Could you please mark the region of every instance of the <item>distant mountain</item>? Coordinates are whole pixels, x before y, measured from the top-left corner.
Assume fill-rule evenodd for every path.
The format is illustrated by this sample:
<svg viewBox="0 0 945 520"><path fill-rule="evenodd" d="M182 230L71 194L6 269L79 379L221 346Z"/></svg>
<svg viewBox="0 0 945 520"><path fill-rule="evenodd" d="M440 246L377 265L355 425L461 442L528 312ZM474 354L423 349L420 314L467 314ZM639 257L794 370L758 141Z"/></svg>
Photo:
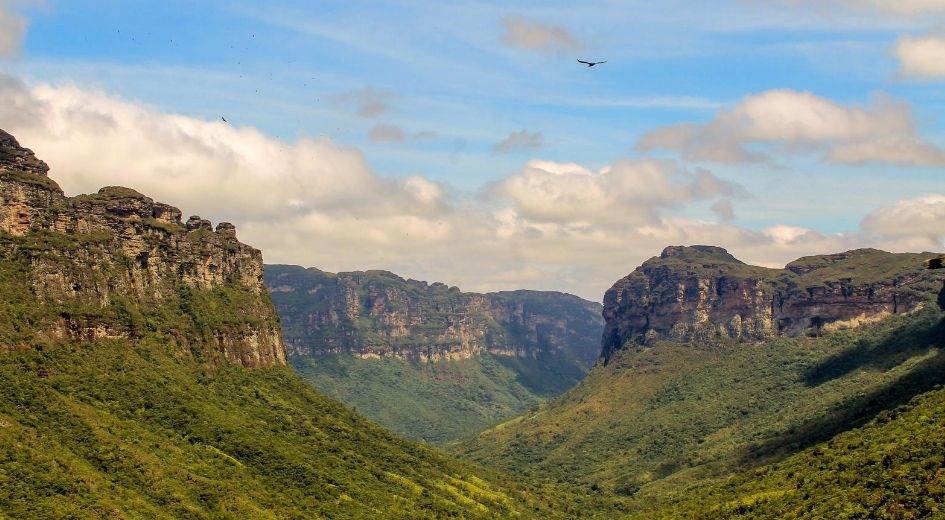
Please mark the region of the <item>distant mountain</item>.
<svg viewBox="0 0 945 520"><path fill-rule="evenodd" d="M237 241L234 227L222 223L215 228L197 216L182 223L180 211L126 188L106 187L96 194L67 198L46 173L49 168L8 134L0 131L0 492L0 518L571 518L593 512L612 517L614 504L555 487L532 485L462 462L390 434L312 389L287 367L279 322L263 283L261 252Z"/></svg>
<svg viewBox="0 0 945 520"><path fill-rule="evenodd" d="M602 326L601 305L562 292L516 291L485 294L467 293L443 284L407 280L386 271L331 273L287 265L266 265L265 280L280 315L292 365L318 388L397 432L432 442L441 442L468 435L538 404L542 399L560 394L580 381L599 357Z"/></svg>
<svg viewBox="0 0 945 520"><path fill-rule="evenodd" d="M720 248L670 248L615 284L605 297L604 359L576 388L538 408L451 448L463 457L529 476L582 485L589 490L627 495L639 517L781 518L830 515L840 503L856 504L863 517L894 517L899 499L914 516L931 506L917 497L934 492L945 465L935 453L945 435L935 420L945 396L940 388L945 382L945 315L935 302L944 286L942 273L923 269L927 254L893 254L869 249L800 259L779 270L747 266ZM908 432L919 423L922 438ZM891 449L888 460L878 453Z"/></svg>
<svg viewBox="0 0 945 520"><path fill-rule="evenodd" d="M808 335L854 327L892 315L910 312L928 301L930 292L936 291L939 276L924 268L924 261L935 253L895 254L873 249L860 249L837 254L805 257L788 264L784 270L746 265L721 248L711 246L667 247L661 255L645 262L631 274L615 283L604 297L607 325L602 347L604 360L628 343L643 345L659 340L707 342L720 339L759 340L781 335L791 336Z"/></svg>

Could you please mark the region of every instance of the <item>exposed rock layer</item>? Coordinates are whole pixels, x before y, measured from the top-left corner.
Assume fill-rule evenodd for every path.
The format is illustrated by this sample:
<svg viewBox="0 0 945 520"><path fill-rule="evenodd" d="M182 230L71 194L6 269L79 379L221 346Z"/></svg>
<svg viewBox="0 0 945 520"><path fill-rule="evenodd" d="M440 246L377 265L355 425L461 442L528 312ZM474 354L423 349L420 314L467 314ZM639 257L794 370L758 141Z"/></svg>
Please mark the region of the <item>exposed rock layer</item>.
<svg viewBox="0 0 945 520"><path fill-rule="evenodd" d="M113 337L132 337L134 333L125 322L110 319L108 313L97 314L88 309L107 309L121 298L141 305L181 297L181 290L206 291L229 289L248 296L244 306L255 311L244 320L230 320L225 328L208 331L209 341L228 360L255 368L285 363L285 351L277 318L262 283L263 263L260 251L237 241L234 226L221 222L214 232L208 221L192 216L185 226L179 209L155 201L133 190L119 187L103 187L97 194L65 197L58 185L47 177L48 167L9 134L0 130L0 236L6 234L2 247L5 257L15 257L28 264L30 286L38 300L62 307L58 320L45 333L52 337L88 340ZM4 348L22 348L8 344Z"/></svg>
<svg viewBox="0 0 945 520"><path fill-rule="evenodd" d="M614 351L629 343L644 345L662 339L681 341L746 340L767 338L779 334L794 336L851 327L877 320L889 315L911 311L935 298L942 277L923 269L923 260L932 254L894 254L872 249L860 249L832 255L805 257L788 264L785 269L771 269L744 264L717 246L673 246L665 249L659 257L652 258L614 285L605 295L603 315L606 321L601 355L606 362Z"/></svg>
<svg viewBox="0 0 945 520"><path fill-rule="evenodd" d="M265 277L282 320L287 344L291 353L298 355L344 353L364 358L392 357L420 361L432 361L469 358L485 352L503 356L526 358L560 357L575 360L588 368L599 357L599 339L603 324L600 305L568 294L554 292L518 291L485 294L463 293L456 287L404 279L386 271L371 271L334 274L295 266L268 265Z"/></svg>

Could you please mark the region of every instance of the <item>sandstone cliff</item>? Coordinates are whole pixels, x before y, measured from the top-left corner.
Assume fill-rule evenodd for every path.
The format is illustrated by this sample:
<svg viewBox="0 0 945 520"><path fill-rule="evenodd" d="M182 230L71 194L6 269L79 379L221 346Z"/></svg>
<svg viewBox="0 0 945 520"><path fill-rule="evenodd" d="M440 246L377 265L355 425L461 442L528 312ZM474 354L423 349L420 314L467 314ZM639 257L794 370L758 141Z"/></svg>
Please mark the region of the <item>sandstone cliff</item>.
<svg viewBox="0 0 945 520"><path fill-rule="evenodd" d="M485 294L463 293L456 287L404 279L386 271L371 271L334 274L295 266L268 265L264 276L282 320L288 349L295 355L315 355L331 353L345 353L364 358L392 357L423 362L469 358L486 352L500 356L528 359L559 358L572 360L588 368L598 359L600 332L603 324L600 305L568 294L552 292L516 291Z"/></svg>
<svg viewBox="0 0 945 520"><path fill-rule="evenodd" d="M43 338L63 340L95 340L105 338L139 339L165 332L164 325L175 331L166 341L197 350L208 349L233 362L256 368L286 363L278 320L262 282L263 265L260 251L237 241L234 226L222 222L213 230L210 222L195 216L182 223L181 211L124 187L105 187L95 194L66 198L57 184L47 176L48 167L7 133L0 130L0 252L6 270L22 270L30 294L46 312L33 327L42 332L30 336L0 335L1 350L29 348ZM232 308L217 304L224 299Z"/></svg>
<svg viewBox="0 0 945 520"><path fill-rule="evenodd" d="M721 339L749 340L765 338L780 334L794 336L857 326L892 314L908 312L934 299L942 277L923 269L923 260L932 254L894 254L872 249L860 249L832 255L805 257L788 264L785 269L772 269L746 265L721 248L709 246L673 247L665 248L661 255L645 262L631 274L617 282L605 295L603 315L606 321L601 355L606 362L612 353L629 342L644 345L660 339L706 342Z"/></svg>

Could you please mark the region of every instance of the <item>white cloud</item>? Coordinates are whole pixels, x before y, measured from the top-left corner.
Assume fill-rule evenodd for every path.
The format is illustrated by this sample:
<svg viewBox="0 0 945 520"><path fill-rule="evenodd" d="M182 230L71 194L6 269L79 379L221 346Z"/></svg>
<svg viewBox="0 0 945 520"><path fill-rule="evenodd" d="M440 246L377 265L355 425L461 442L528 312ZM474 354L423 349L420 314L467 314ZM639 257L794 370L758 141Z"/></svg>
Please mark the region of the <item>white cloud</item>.
<svg viewBox="0 0 945 520"><path fill-rule="evenodd" d="M541 148L544 143L543 135L539 132L530 132L524 130L513 132L500 142L494 146L494 150L499 153L508 153L517 150L536 150Z"/></svg>
<svg viewBox="0 0 945 520"><path fill-rule="evenodd" d="M26 33L27 23L26 19L10 10L11 1L6 0L0 0L0 57L15 55L20 51L23 39Z"/></svg>
<svg viewBox="0 0 945 520"><path fill-rule="evenodd" d="M890 206L878 209L866 217L863 221L862 226L865 230L889 237L898 238L912 238L914 243L920 243L924 241L924 247L941 248L945 237L945 195L939 194L931 194L911 199L901 200Z"/></svg>
<svg viewBox="0 0 945 520"><path fill-rule="evenodd" d="M505 20L505 30L501 38L501 42L509 46L531 51L544 52L551 52L572 51L580 48L578 41L566 28L523 19L519 17L510 17Z"/></svg>
<svg viewBox="0 0 945 520"><path fill-rule="evenodd" d="M904 36L897 41L894 52L900 63L900 71L905 75L925 79L945 77L945 38L933 36L914 37Z"/></svg>
<svg viewBox="0 0 945 520"><path fill-rule="evenodd" d="M945 152L918 135L909 106L905 103L881 96L875 97L870 104L863 106L839 104L811 93L780 89L749 96L733 107L721 111L709 122L702 124L681 124L664 127L647 133L637 142L637 149L643 151L662 149L677 150L685 159L729 163L767 161L771 152L785 153L810 152L820 153L828 162L853 164L876 162L923 166L945 165Z"/></svg>
<svg viewBox="0 0 945 520"><path fill-rule="evenodd" d="M564 290L597 300L613 282L668 245L703 243L725 246L745 261L779 266L801 255L838 251L866 245L910 245L934 229L934 221L909 220L900 232L872 215L863 223L869 234L827 235L785 224L754 231L725 222L725 201L738 197L742 190L704 170L687 170L670 161L619 161L595 171L581 164L535 161L483 191L481 198L465 197L448 186L419 175L394 179L378 175L358 151L327 140L301 139L289 144L269 137L256 130L175 114L74 86L24 85L0 75L0 128L9 131L51 165L51 176L70 194L94 191L104 185L124 185L213 220L235 222L241 239L263 250L266 261L321 267L331 271L382 268L415 278L449 283L470 291L524 288ZM711 221L679 216L689 204L711 204L714 200L723 219ZM905 211L883 213L886 220Z"/></svg>
<svg viewBox="0 0 945 520"><path fill-rule="evenodd" d="M689 172L670 162L646 161L642 162L620 161L595 173L575 164L561 164L545 161L532 161L519 173L509 177L493 186L492 194L510 203L518 215L533 223L552 223L562 225L620 225L651 223L658 219L659 210L692 201L732 195L740 192L741 188L721 180L706 171Z"/></svg>

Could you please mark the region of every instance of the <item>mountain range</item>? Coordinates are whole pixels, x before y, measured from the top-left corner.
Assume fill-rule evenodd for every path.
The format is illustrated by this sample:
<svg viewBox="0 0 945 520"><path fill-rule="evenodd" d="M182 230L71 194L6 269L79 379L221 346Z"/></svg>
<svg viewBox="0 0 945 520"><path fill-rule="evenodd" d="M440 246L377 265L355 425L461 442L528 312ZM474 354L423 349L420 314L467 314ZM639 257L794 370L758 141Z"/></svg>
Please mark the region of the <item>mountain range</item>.
<svg viewBox="0 0 945 520"><path fill-rule="evenodd" d="M261 251L238 241L235 226L190 216L128 188L106 187L94 194L67 197L48 175L48 166L0 130L0 495L0 518L923 518L945 515L945 273L925 268L925 261L942 253L889 253L868 248L803 258L776 269L748 265L718 246L670 246L615 283L599 305L569 295L527 291L475 294L377 271L335 274L292 266L264 266ZM415 438L442 444L442 450L402 438L363 417L361 413Z"/></svg>

